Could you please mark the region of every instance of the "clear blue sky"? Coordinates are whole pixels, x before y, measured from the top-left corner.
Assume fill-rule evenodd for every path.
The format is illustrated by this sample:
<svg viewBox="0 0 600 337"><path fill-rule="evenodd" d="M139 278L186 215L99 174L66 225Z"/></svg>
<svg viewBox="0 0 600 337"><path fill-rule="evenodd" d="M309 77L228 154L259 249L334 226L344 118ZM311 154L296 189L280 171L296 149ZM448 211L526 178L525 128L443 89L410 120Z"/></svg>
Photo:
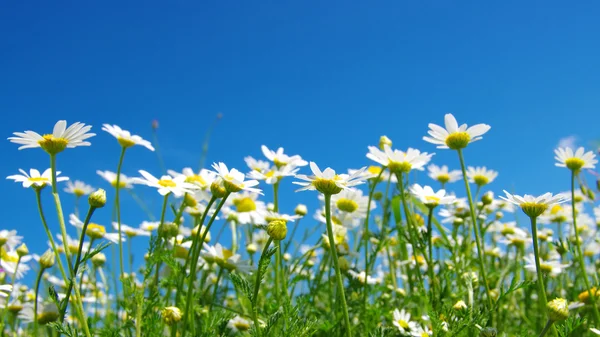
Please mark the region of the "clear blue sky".
<svg viewBox="0 0 600 337"><path fill-rule="evenodd" d="M13 131L32 130L48 133L59 118L91 124L99 135L92 139L93 147L66 151L59 156L59 168L72 179L82 179L98 187L108 187L94 172L98 169L115 171L119 148L113 138L100 130L101 123L113 123L151 140L151 120L159 120L160 145L169 168L197 167L204 132L219 111L224 115L212 137L208 162L221 161L244 170L243 156L261 157L260 144L285 147L286 151L338 170L371 164L365 157L368 145L375 145L382 134L388 135L400 150L410 146L435 153L434 162L457 168L455 153L437 149L421 140L429 122L442 123L444 113L453 112L460 122L490 124L492 128L482 141L467 148L466 159L470 165L486 165L501 172L491 187L496 193L505 188L520 193L557 192L568 189L568 172L553 166L553 150L560 138L576 134L579 144L588 145L600 136L600 43L600 3L591 1L568 3L561 1L262 1L146 1L142 2L84 1L51 2L41 1L4 1L0 6L0 110L4 118L0 132L6 139ZM0 178L3 215L0 228L16 228L39 254L46 241L35 209L33 192ZM17 145L2 141L0 150L4 160L0 168L0 177L16 173L18 168L48 168L47 156L40 150L17 151ZM133 176L141 167L157 175L160 171L154 154L141 147L129 150L123 172ZM315 205L316 193L294 194L290 179L282 187L283 211L289 211L300 201ZM143 216L129 199L124 201L133 211L124 212L123 223L137 226ZM159 205L154 190L137 186L138 193L148 195L148 203ZM110 209L101 210L96 221L108 223ZM68 210L73 200L65 196L63 201ZM48 203L49 219L56 218Z"/></svg>

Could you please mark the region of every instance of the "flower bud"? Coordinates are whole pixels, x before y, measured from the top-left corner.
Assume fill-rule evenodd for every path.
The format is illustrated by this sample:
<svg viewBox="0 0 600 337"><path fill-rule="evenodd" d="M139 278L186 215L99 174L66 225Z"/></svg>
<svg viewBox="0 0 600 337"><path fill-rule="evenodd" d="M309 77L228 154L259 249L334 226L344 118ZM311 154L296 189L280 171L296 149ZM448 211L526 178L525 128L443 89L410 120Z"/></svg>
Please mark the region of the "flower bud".
<svg viewBox="0 0 600 337"><path fill-rule="evenodd" d="M453 309L458 311L462 310L467 309L467 305L466 304L463 300L459 300L453 305Z"/></svg>
<svg viewBox="0 0 600 337"><path fill-rule="evenodd" d="M211 184L210 188L211 192L215 198L220 198L224 197L227 193L227 191L224 186L223 184L223 180L221 179L217 179Z"/></svg>
<svg viewBox="0 0 600 337"><path fill-rule="evenodd" d="M343 257L339 257L338 259L340 270L343 272L347 272L349 269L350 271L350 264L347 259Z"/></svg>
<svg viewBox="0 0 600 337"><path fill-rule="evenodd" d="M185 205L190 207L194 207L197 205L197 201L194 197L194 196L189 193L185 193L184 197L184 201Z"/></svg>
<svg viewBox="0 0 600 337"><path fill-rule="evenodd" d="M91 259L92 263L97 267L101 267L105 264L106 260L106 258L105 254L100 252L100 253L94 255Z"/></svg>
<svg viewBox="0 0 600 337"><path fill-rule="evenodd" d="M23 257L29 254L29 251L26 245L24 243L16 249L16 251L19 257Z"/></svg>
<svg viewBox="0 0 600 337"><path fill-rule="evenodd" d="M308 211L306 205L302 204L298 204L296 208L295 209L295 214L297 215L304 216L306 215Z"/></svg>
<svg viewBox="0 0 600 337"><path fill-rule="evenodd" d="M378 201L382 200L383 196L383 193L379 191L377 191L373 193L373 200Z"/></svg>
<svg viewBox="0 0 600 337"><path fill-rule="evenodd" d="M267 232L270 237L274 240L280 241L281 240L285 239L285 238L287 234L287 228L286 221L282 220L275 220L270 222L267 226Z"/></svg>
<svg viewBox="0 0 600 337"><path fill-rule="evenodd" d="M159 226L158 231L159 236L169 239L170 238L176 237L179 232L178 224L170 222L166 222Z"/></svg>
<svg viewBox="0 0 600 337"><path fill-rule="evenodd" d="M288 261L292 258L291 254L287 253L284 253L283 258L284 261Z"/></svg>
<svg viewBox="0 0 600 337"><path fill-rule="evenodd" d="M489 205L493 202L494 198L494 196L493 192L489 191L482 196L481 200L484 206L485 205Z"/></svg>
<svg viewBox="0 0 600 337"><path fill-rule="evenodd" d="M105 190L100 188L94 192L89 195L88 200L90 206L94 208L103 208L106 203L106 192Z"/></svg>
<svg viewBox="0 0 600 337"><path fill-rule="evenodd" d="M569 315L569 310L568 305L566 300L562 298L557 298L547 303L549 319L554 322L561 321L567 319Z"/></svg>
<svg viewBox="0 0 600 337"><path fill-rule="evenodd" d="M169 306L171 307L165 307L162 311L162 318L164 323L170 326L180 321L182 317L182 313L180 309L174 306Z"/></svg>
<svg viewBox="0 0 600 337"><path fill-rule="evenodd" d="M383 134L380 138L379 143L379 147L382 151L383 150L385 145L387 145L390 147L392 146L392 142L391 139L384 135Z"/></svg>
<svg viewBox="0 0 600 337"><path fill-rule="evenodd" d="M39 262L42 269L47 269L53 267L55 263L55 254L50 250L48 250L40 257Z"/></svg>
<svg viewBox="0 0 600 337"><path fill-rule="evenodd" d="M254 243L249 243L246 247L246 251L250 254L255 254L258 249L257 245Z"/></svg>

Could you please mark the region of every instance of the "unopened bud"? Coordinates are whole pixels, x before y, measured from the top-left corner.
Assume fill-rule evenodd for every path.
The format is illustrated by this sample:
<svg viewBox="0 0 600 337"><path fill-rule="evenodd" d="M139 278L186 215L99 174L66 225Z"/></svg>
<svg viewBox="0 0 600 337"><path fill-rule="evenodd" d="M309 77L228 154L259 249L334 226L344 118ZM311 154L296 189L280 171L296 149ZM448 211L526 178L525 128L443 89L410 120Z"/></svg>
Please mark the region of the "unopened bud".
<svg viewBox="0 0 600 337"><path fill-rule="evenodd" d="M39 262L42 269L47 269L53 267L55 263L55 254L50 250L48 250L40 257Z"/></svg>
<svg viewBox="0 0 600 337"><path fill-rule="evenodd" d="M16 251L19 257L23 257L29 254L29 251L26 245L24 243L16 249Z"/></svg>
<svg viewBox="0 0 600 337"><path fill-rule="evenodd" d="M461 310L467 309L467 305L466 304L463 300L459 300L453 305L453 309L460 311Z"/></svg>
<svg viewBox="0 0 600 337"><path fill-rule="evenodd" d="M392 142L391 139L384 135L380 137L379 143L379 147L382 151L383 150L385 145L387 145L390 147L392 146Z"/></svg>
<svg viewBox="0 0 600 337"><path fill-rule="evenodd" d="M176 307L172 306L170 307L165 307L162 311L162 318L164 323L170 326L180 321L182 317L182 313L180 309Z"/></svg>
<svg viewBox="0 0 600 337"><path fill-rule="evenodd" d="M194 196L189 193L186 193L184 196L184 201L185 205L190 207L194 207L197 205L197 201L194 197Z"/></svg>
<svg viewBox="0 0 600 337"><path fill-rule="evenodd" d="M223 180L221 179L217 179L211 184L210 188L211 192L215 198L220 198L224 197L227 193L227 191L224 186L223 184Z"/></svg>
<svg viewBox="0 0 600 337"><path fill-rule="evenodd" d="M489 205L493 202L494 196L493 192L489 191L482 196L481 200L484 205Z"/></svg>
<svg viewBox="0 0 600 337"><path fill-rule="evenodd" d="M306 205L302 204L298 204L296 208L295 209L295 214L297 215L304 216L306 215L308 211Z"/></svg>
<svg viewBox="0 0 600 337"><path fill-rule="evenodd" d="M89 195L88 200L90 206L94 208L103 208L106 203L106 191L103 189L99 189Z"/></svg>
<svg viewBox="0 0 600 337"><path fill-rule="evenodd" d="M383 196L383 193L379 191L377 191L373 193L373 200L378 201L382 200Z"/></svg>
<svg viewBox="0 0 600 337"><path fill-rule="evenodd" d="M255 243L251 243L246 246L246 251L250 254L255 254L258 249L257 245Z"/></svg>
<svg viewBox="0 0 600 337"><path fill-rule="evenodd" d="M100 252L100 253L94 255L91 259L92 263L97 267L101 267L105 264L106 260L106 258L105 254Z"/></svg>
<svg viewBox="0 0 600 337"><path fill-rule="evenodd" d="M285 238L287 234L287 228L286 221L282 220L275 220L270 222L267 226L267 232L270 237L274 240L280 241L281 240L285 239Z"/></svg>
<svg viewBox="0 0 600 337"><path fill-rule="evenodd" d="M158 231L159 236L166 238L171 238L176 237L179 231L178 225L174 223L170 222L166 222L159 226Z"/></svg>
<svg viewBox="0 0 600 337"><path fill-rule="evenodd" d="M568 318L569 314L569 310L568 305L566 300L562 298L557 298L547 303L549 319L555 322L564 320Z"/></svg>

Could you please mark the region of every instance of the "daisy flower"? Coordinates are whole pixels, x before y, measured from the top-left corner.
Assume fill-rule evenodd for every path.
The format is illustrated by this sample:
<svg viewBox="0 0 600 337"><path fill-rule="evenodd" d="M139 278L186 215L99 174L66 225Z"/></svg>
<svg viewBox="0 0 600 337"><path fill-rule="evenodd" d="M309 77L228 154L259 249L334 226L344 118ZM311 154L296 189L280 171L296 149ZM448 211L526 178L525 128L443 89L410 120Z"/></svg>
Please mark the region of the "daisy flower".
<svg viewBox="0 0 600 337"><path fill-rule="evenodd" d="M37 310L38 312L37 317L38 323L44 325L48 323L56 321L60 316L60 314L57 305L53 302L48 302L46 303L40 303ZM26 303L21 311L19 313L17 317L26 323L33 323L35 319L34 310L34 303Z"/></svg>
<svg viewBox="0 0 600 337"><path fill-rule="evenodd" d="M565 268L569 266L568 264L561 264L560 257L556 255L554 259L544 260L540 257L540 268L542 272L548 274L553 277L557 276L563 272ZM536 273L536 269L535 256L532 254L527 255L529 256L523 257L526 263L524 267L527 270L531 272Z"/></svg>
<svg viewBox="0 0 600 337"><path fill-rule="evenodd" d="M430 143L438 145L437 148L458 150L466 147L468 144L481 139L483 134L490 130L490 126L486 124L478 124L468 128L467 124L463 124L459 127L455 117L451 114L446 114L445 117L445 128L444 128L432 123L428 125L430 129L427 133L432 137L423 137L424 140Z"/></svg>
<svg viewBox="0 0 600 337"><path fill-rule="evenodd" d="M153 222L147 221L143 221L140 225L140 229L149 233L155 230L159 227L160 223L161 222L155 221L151 221Z"/></svg>
<svg viewBox="0 0 600 337"><path fill-rule="evenodd" d="M105 239L111 242L115 243L119 242L119 233L107 233L105 227L96 223L89 222L87 226L86 231L86 235L93 240L100 239ZM84 223L74 214L70 214L69 222L74 226L79 229L83 229ZM123 243L125 240L125 238L122 238ZM113 227L114 225L117 223L113 223Z"/></svg>
<svg viewBox="0 0 600 337"><path fill-rule="evenodd" d="M180 176L184 176L186 183L194 184L205 190L209 188L213 181L217 178L215 172L205 169L201 169L197 174L191 167L185 167L181 173L171 170L167 170L167 173L171 176L175 178Z"/></svg>
<svg viewBox="0 0 600 337"><path fill-rule="evenodd" d="M113 172L109 171L101 171L99 170L95 172L111 184L114 187L116 187L117 181L117 174ZM132 179L121 173L120 175L119 182L119 188L132 188Z"/></svg>
<svg viewBox="0 0 600 337"><path fill-rule="evenodd" d="M129 131L121 129L118 125L103 124L102 130L107 132L116 138L119 143L123 148L127 148L136 145L140 145L145 147L151 151L154 151L154 149L149 141L144 140L140 136L136 135L132 135Z"/></svg>
<svg viewBox="0 0 600 337"><path fill-rule="evenodd" d="M10 179L16 182L22 183L24 188L28 188L32 186L35 188L41 188L47 185L52 185L52 171L50 168L45 170L41 175L37 169L30 169L29 174L25 171L21 169L18 170L22 173L19 175L12 175L7 177L6 179ZM56 175L57 175L56 180L58 182L69 180L69 177L57 177L61 172L57 170Z"/></svg>
<svg viewBox="0 0 600 337"><path fill-rule="evenodd" d="M68 181L67 184L66 188L63 190L67 193L73 194L78 197L79 197L93 193L95 190L92 186L88 185L83 182L79 180L75 180L74 182Z"/></svg>
<svg viewBox="0 0 600 337"><path fill-rule="evenodd" d="M5 285L0 285L0 297L8 297L8 294L12 292L12 285L8 284L3 284Z"/></svg>
<svg viewBox="0 0 600 337"><path fill-rule="evenodd" d="M248 156L244 158L244 160L249 168L254 171L260 171L258 172L267 171L270 169L271 165L268 161L258 160L250 156Z"/></svg>
<svg viewBox="0 0 600 337"><path fill-rule="evenodd" d="M433 335L433 331L428 327L427 326L423 326L415 325L411 331L410 334L414 337L428 337Z"/></svg>
<svg viewBox="0 0 600 337"><path fill-rule="evenodd" d="M235 317L229 320L227 324L227 327L233 332L231 333L245 332L249 330L252 324L252 322L243 318L240 316L235 316Z"/></svg>
<svg viewBox="0 0 600 337"><path fill-rule="evenodd" d="M469 182L474 183L479 186L483 186L488 184L494 181L498 174L498 172L493 170L489 170L485 167L470 167L470 165L467 169L467 175Z"/></svg>
<svg viewBox="0 0 600 337"><path fill-rule="evenodd" d="M218 176L222 178L225 189L230 193L242 191L242 190L262 194L262 190L253 187L260 183L256 180L248 180L244 181L245 177L243 173L239 171L234 168L229 170L225 164L221 162L217 163L213 163L212 167L214 168Z"/></svg>
<svg viewBox="0 0 600 337"><path fill-rule="evenodd" d="M327 168L322 172L314 162L310 162L310 167L313 173L313 176L299 175L295 176L303 182L292 182L303 187L296 191L311 190L317 190L322 193L331 195L339 193L343 190L364 183L365 179L361 176L365 169L364 167L350 175L342 174L337 175L333 169Z"/></svg>
<svg viewBox="0 0 600 337"><path fill-rule="evenodd" d="M543 213L549 208L557 204L563 203L569 200L569 198L561 194L553 195L550 193L546 193L542 195L537 197L527 194L523 196L513 195L504 190L506 197L501 196L499 197L520 207L524 213L531 217L537 217Z"/></svg>
<svg viewBox="0 0 600 337"><path fill-rule="evenodd" d="M460 170L455 170L449 171L448 166L444 165L440 167L434 164L428 165L428 173L429 177L443 184L455 182L462 178L462 174Z"/></svg>
<svg viewBox="0 0 600 337"><path fill-rule="evenodd" d="M583 168L594 169L595 165L598 161L595 154L591 151L585 152L584 147L579 147L575 152L569 147L564 148L559 148L555 150L555 158L557 162L555 165L558 167L566 167L573 171L577 172Z"/></svg>
<svg viewBox="0 0 600 337"><path fill-rule="evenodd" d="M67 128L67 122L64 120L60 120L54 126L52 134L47 134L41 135L36 132L32 131L17 132L13 133L16 137L8 137L11 142L22 145L18 149L35 148L40 147L48 153L52 155L62 152L66 148L73 148L79 146L88 146L92 144L85 140L96 135L92 133L87 133L91 128L91 126L87 126L83 123L77 122Z"/></svg>
<svg viewBox="0 0 600 337"><path fill-rule="evenodd" d="M17 235L17 231L15 230L0 230L0 247L5 246L6 246L11 250L16 249L16 248L21 242L23 238L22 236Z"/></svg>
<svg viewBox="0 0 600 337"><path fill-rule="evenodd" d="M455 201L455 197L450 195L446 196L446 190L442 189L436 192L429 186L425 186L423 187L418 184L414 184L410 189L411 193L415 195L422 203L428 207L433 208L439 205L447 205L451 204Z"/></svg>
<svg viewBox="0 0 600 337"><path fill-rule="evenodd" d="M271 185L276 183L280 181L283 177L290 176L294 176L298 172L299 168L289 165L279 167L275 166L268 168L264 170L254 170L250 171L247 175L248 178L265 181L266 183Z"/></svg>
<svg viewBox="0 0 600 337"><path fill-rule="evenodd" d="M7 251L3 249L0 249L0 266L4 269L6 273L17 279L21 279L26 273L31 268L26 264L32 259L32 255L28 255L20 257L16 250Z"/></svg>
<svg viewBox="0 0 600 337"><path fill-rule="evenodd" d="M267 208L264 202L257 200L257 194L255 193L243 192L234 194L232 198L231 197L229 206L223 208L223 213L228 219L237 221L240 224L263 224L265 220L263 215Z"/></svg>
<svg viewBox="0 0 600 337"><path fill-rule="evenodd" d="M264 145L262 145L261 149L265 157L271 161L279 168L283 166L288 166L299 167L306 166L307 162L298 155L290 156L284 154L284 149L280 147L276 151L272 151Z"/></svg>
<svg viewBox="0 0 600 337"><path fill-rule="evenodd" d="M414 169L422 171L424 166L428 163L433 155L425 152L422 153L416 149L410 148L405 152L398 150L393 150L386 144L383 151L374 146L369 146L369 152L366 156L370 159L389 169L393 173L407 173Z"/></svg>
<svg viewBox="0 0 600 337"><path fill-rule="evenodd" d="M357 272L356 272L352 270L348 270L348 274L353 278L357 280L362 284L366 283L365 282L365 271ZM366 280L367 284L372 285L376 284L380 281L376 278L371 277L371 275L367 275L367 279Z"/></svg>
<svg viewBox="0 0 600 337"><path fill-rule="evenodd" d="M400 311L396 308L393 313L393 325L397 327L401 334L407 334L416 327L416 322L411 321L411 314L407 312L403 309Z"/></svg>
<svg viewBox="0 0 600 337"><path fill-rule="evenodd" d="M355 218L360 219L364 219L369 208L369 197L364 195L362 190L357 189L353 188L349 188L342 191L338 194L331 196L332 203L338 211L351 215ZM377 204L371 200L370 209L375 209Z"/></svg>
<svg viewBox="0 0 600 337"><path fill-rule="evenodd" d="M181 197L186 193L192 193L194 189L197 189L197 185L192 184L185 182L186 177L182 175L174 178L168 175L164 175L159 179L158 179L146 171L140 169L139 172L144 178L133 178L131 182L157 188L159 193L164 196L171 193L177 197Z"/></svg>
<svg viewBox="0 0 600 337"><path fill-rule="evenodd" d="M233 252L221 246L218 242L215 246L205 245L205 250L202 251L202 257L209 263L213 262L217 263L220 267L224 268L230 271L236 271L244 273L250 272L251 268L247 261L241 261L241 255L237 254L233 254Z"/></svg>

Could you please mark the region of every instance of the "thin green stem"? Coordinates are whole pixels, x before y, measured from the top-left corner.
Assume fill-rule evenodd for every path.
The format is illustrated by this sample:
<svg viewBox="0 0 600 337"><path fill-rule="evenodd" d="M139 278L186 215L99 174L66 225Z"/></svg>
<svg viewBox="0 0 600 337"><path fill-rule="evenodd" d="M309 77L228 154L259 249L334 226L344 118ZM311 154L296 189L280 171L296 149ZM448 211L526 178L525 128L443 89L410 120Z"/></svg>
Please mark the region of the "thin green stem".
<svg viewBox="0 0 600 337"><path fill-rule="evenodd" d="M432 231L432 223L433 213L434 207L429 207L427 226L428 249L429 263L428 267L429 277L429 285L431 293L431 301L435 309L436 298L435 295L434 265L433 256L432 250L433 252Z"/></svg>
<svg viewBox="0 0 600 337"><path fill-rule="evenodd" d="M552 326L554 322L552 320L548 320L545 326L541 332L539 336L539 337L543 337L549 331Z"/></svg>
<svg viewBox="0 0 600 337"><path fill-rule="evenodd" d="M336 275L336 280L340 295L342 309L344 317L346 337L352 337L349 317L346 300L345 296L344 285L341 272L339 265L337 250L334 239L333 230L331 219L331 194L324 194L325 201L326 217L327 228L329 243L330 253L331 253Z"/></svg>
<svg viewBox="0 0 600 337"><path fill-rule="evenodd" d="M216 301L218 288L219 283L222 277L223 271L224 268L219 268L216 281L213 289L213 293L211 298L211 302L209 306L209 311L212 311L213 305Z"/></svg>
<svg viewBox="0 0 600 337"><path fill-rule="evenodd" d="M538 291L538 295L542 301L544 311L546 311L547 297L544 285L544 281L543 274L541 268L539 255L539 251L537 231L537 226L536 217L530 217L531 221L532 236L536 268L537 278Z"/></svg>
<svg viewBox="0 0 600 337"><path fill-rule="evenodd" d="M35 284L35 292L34 313L34 335L37 336L38 334L38 309L39 287L41 279L45 270L44 268L40 266L40 271L39 269Z"/></svg>
<svg viewBox="0 0 600 337"><path fill-rule="evenodd" d="M126 151L126 147L122 147L121 153L119 159L116 175L115 194L116 211L117 219L118 231L120 267L120 273L119 277L122 277L124 274L123 250L122 237L121 223L120 200L120 185L121 171L125 153Z"/></svg>
<svg viewBox="0 0 600 337"><path fill-rule="evenodd" d="M163 227L168 201L168 200L170 193L168 193L164 196L163 201L163 203L161 213L159 228ZM158 290L159 280L159 273L161 265L159 261L156 266L154 281L154 285ZM159 242L163 241L159 237ZM159 247L163 244L159 243ZM122 255L121 258L122 260Z"/></svg>
<svg viewBox="0 0 600 337"><path fill-rule="evenodd" d="M261 337L260 326L258 319L258 297L261 280L262 274L261 276L260 266L265 257L269 247L273 240L271 237L269 237L261 254L258 265L258 269L256 273L256 279L254 283L254 289L252 301L252 317L254 322L254 326L258 337Z"/></svg>
<svg viewBox="0 0 600 337"><path fill-rule="evenodd" d="M469 203L471 220L475 237L476 244L478 255L478 259L480 270L483 280L484 285L486 292L486 296L488 304L488 309L492 310L493 305L486 273L484 258L484 253L482 249L481 244L477 222L475 216L476 212L473 201L467 176L466 171L462 149L457 150L461 166L464 181ZM490 315L492 314L490 311Z"/></svg>

